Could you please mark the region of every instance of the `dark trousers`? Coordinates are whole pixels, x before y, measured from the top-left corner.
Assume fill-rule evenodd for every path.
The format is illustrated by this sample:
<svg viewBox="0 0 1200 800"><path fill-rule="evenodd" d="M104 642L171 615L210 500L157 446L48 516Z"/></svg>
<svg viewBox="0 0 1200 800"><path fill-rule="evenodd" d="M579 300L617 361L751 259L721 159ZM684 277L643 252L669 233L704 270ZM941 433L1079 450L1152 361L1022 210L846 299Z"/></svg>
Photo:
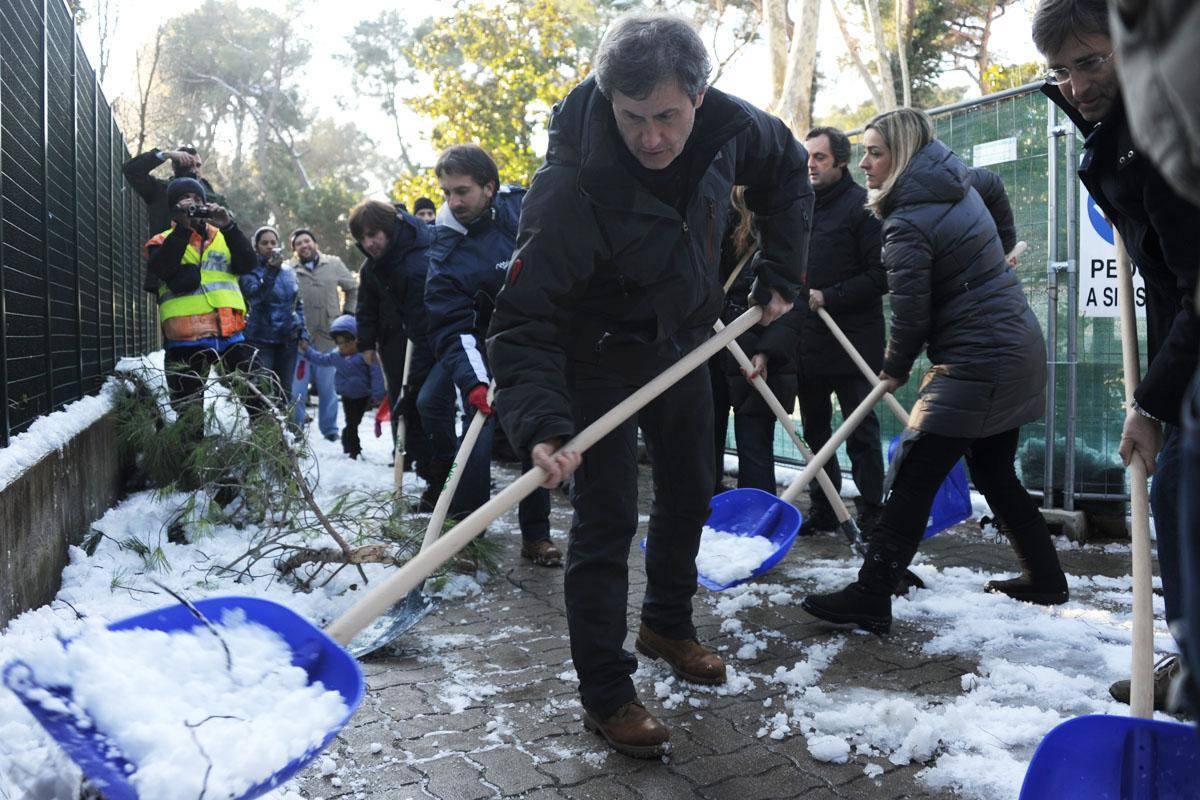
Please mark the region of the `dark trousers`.
<svg viewBox="0 0 1200 800"><path fill-rule="evenodd" d="M1157 457L1155 473L1151 481L1150 504L1155 526L1155 547L1162 583L1167 625L1178 622L1183 613L1182 584L1180 557L1180 527L1179 518L1182 493L1186 484L1182 482L1183 462L1183 437L1177 425L1164 425L1163 445ZM1193 485L1189 492L1197 491L1197 487Z"/></svg>
<svg viewBox="0 0 1200 800"><path fill-rule="evenodd" d="M359 427L370 403L370 397L353 397L343 396L342 401L345 425L341 434L341 439L344 452L354 458L361 454L361 445L359 435Z"/></svg>
<svg viewBox="0 0 1200 800"><path fill-rule="evenodd" d="M297 356L297 346L295 342L285 343L251 342L249 344L257 350L257 363L270 385L270 391L266 392L277 404L288 420L292 418L292 399L291 392Z"/></svg>
<svg viewBox="0 0 1200 800"><path fill-rule="evenodd" d="M1037 506L1017 477L1014 464L1019 436L1019 427L992 436L976 439L923 434L913 443L901 462L890 493L872 537L872 546L878 540L896 544L894 551L905 551L910 561L923 536L935 495L956 461L965 456L972 481L996 513L1027 542L1033 538L1049 542L1049 531ZM1036 573L1042 565L1030 564ZM1026 547L1029 551L1038 552L1034 547Z"/></svg>
<svg viewBox="0 0 1200 800"><path fill-rule="evenodd" d="M831 438L833 409L831 395L836 394L844 414L848 415L867 397L872 387L863 375L829 376L803 374L800 380L799 396L804 438L815 453ZM872 410L851 434L845 443L850 458L852 476L865 506L879 506L882 500L884 470L878 418ZM832 508L817 482L813 481L808 487L813 511L819 513L823 511L832 516ZM828 460L825 469L835 488L841 490L841 470L836 457Z"/></svg>
<svg viewBox="0 0 1200 800"><path fill-rule="evenodd" d="M166 378L171 405L183 422L191 428L187 438L197 443L203 436L203 396L205 382L210 371L215 365L221 373L239 372L251 376L257 368L256 353L254 346L241 342L230 346L220 353L210 347L200 348L179 347L167 349L165 354ZM266 407L256 395L245 392L240 396L252 419L265 412Z"/></svg>
<svg viewBox="0 0 1200 800"><path fill-rule="evenodd" d="M431 449L431 458L448 463L453 459L457 446L457 437L455 433L456 403L457 392L451 374L444 361L436 361L420 386L416 399L424 430L428 433Z"/></svg>
<svg viewBox="0 0 1200 800"><path fill-rule="evenodd" d="M458 485L449 507L448 516L453 519L464 518L487 502L491 495L491 477L490 473L492 444L498 418L492 414L485 424L465 465ZM518 519L523 540L530 541L549 538L549 517L551 502L549 490L538 488L518 504ZM522 460L522 472L529 471L533 466L532 461L527 457ZM464 437L470 420L463 419ZM476 412L473 407L469 407L472 415Z"/></svg>
<svg viewBox="0 0 1200 800"><path fill-rule="evenodd" d="M400 414L393 413L391 422L393 442L398 432L398 422L401 414L405 421L405 449L408 460L426 465L431 457L431 447L428 435L417 407L416 398L432 366L432 358L427 348L416 346L410 368L406 401L399 410ZM387 388L390 407L395 411L403 383L404 363L408 341L401 336L392 336L380 347L379 354Z"/></svg>
<svg viewBox="0 0 1200 800"><path fill-rule="evenodd" d="M706 368L702 366L665 392L583 454L581 467L573 475L572 500L575 510L567 556L564 586L571 649L584 707L603 718L637 697L631 677L637 666L636 657L623 649L627 628L629 550L638 526L637 428L641 428L652 465L654 496L650 517L645 558L647 581L640 620L658 634L674 639L693 638L692 600L697 584L696 558L701 529L708 516L713 484L711 389ZM634 386L589 385L577 377L571 391L576 430L582 430L636 390Z"/></svg>
<svg viewBox="0 0 1200 800"><path fill-rule="evenodd" d="M773 451L776 417L737 412L734 417L734 423L738 457L738 488L753 488L775 494L777 488L775 479Z"/></svg>
<svg viewBox="0 0 1200 800"><path fill-rule="evenodd" d="M714 424L713 428L715 457L715 484L719 484L724 476L724 459L726 448L729 418L732 407L728 382L720 367L719 355L709 360L708 366L713 403Z"/></svg>

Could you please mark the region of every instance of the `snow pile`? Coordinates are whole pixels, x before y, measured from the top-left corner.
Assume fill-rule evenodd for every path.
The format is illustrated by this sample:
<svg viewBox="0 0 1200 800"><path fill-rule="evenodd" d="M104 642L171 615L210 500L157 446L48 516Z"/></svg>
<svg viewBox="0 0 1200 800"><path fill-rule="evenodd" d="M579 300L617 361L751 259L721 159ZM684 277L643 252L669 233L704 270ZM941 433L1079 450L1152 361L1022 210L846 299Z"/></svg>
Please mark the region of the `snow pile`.
<svg viewBox="0 0 1200 800"><path fill-rule="evenodd" d="M113 632L98 624L90 624L64 648L55 641L41 641L21 655L38 685L71 686L75 703L138 769L128 778L140 795L165 800L191 800L207 791L213 796L236 796L320 745L328 731L339 725L349 711L340 694L317 683L310 685L304 670L292 665L292 651L278 635L262 625L246 622L241 614L227 614L215 628L220 638L205 628L173 632L141 630ZM42 689L29 689L29 696L51 711L69 711L60 699Z"/></svg>
<svg viewBox="0 0 1200 800"><path fill-rule="evenodd" d="M715 583L723 584L749 577L777 549L774 543L762 536L742 536L705 526L702 530L699 550L696 560L698 572Z"/></svg>

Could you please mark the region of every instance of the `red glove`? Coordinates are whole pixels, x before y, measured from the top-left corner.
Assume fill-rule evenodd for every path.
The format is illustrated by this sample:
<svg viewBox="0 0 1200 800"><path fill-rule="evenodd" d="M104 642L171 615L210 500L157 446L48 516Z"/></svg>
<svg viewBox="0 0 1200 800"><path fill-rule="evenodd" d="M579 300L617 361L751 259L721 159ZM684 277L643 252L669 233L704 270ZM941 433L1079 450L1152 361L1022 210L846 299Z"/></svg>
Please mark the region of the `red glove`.
<svg viewBox="0 0 1200 800"><path fill-rule="evenodd" d="M384 398L377 410L374 417L374 427L375 437L378 438L382 436L382 427L383 423L387 423L391 421L390 408L390 403L388 398Z"/></svg>
<svg viewBox="0 0 1200 800"><path fill-rule="evenodd" d="M469 391L467 397L469 404L477 409L486 415L490 415L494 412L488 401L488 386L484 384L478 384Z"/></svg>

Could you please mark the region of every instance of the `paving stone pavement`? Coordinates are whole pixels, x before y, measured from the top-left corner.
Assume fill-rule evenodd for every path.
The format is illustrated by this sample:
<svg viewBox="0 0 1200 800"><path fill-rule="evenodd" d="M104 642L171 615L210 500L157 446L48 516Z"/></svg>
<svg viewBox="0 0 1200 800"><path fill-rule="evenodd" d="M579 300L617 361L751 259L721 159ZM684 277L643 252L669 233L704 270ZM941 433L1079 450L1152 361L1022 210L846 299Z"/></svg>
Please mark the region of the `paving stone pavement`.
<svg viewBox="0 0 1200 800"><path fill-rule="evenodd" d="M307 798L482 800L486 798L646 798L704 798L708 800L766 800L770 798L940 798L954 795L929 791L916 777L925 764L883 765L882 774L866 775L861 756L839 765L814 759L798 731L779 740L760 736L768 702L782 694L780 687L761 681L738 693L691 691L687 703L655 696L670 674L664 666L643 660L635 679L642 701L672 728L672 750L663 760L642 761L618 755L582 727L563 609L562 570L536 567L521 558L514 511L487 534L502 544L501 571L484 583L482 594L441 600L435 611L392 647L362 663L370 691L354 720L302 779L300 791ZM855 636L832 659L819 680L823 689L854 686L953 698L963 692L961 677L975 671L977 663L963 656L929 657L920 648L933 634L912 623L897 623L889 637ZM784 562L765 578L780 594L770 602L741 612L738 618L769 645L759 653L735 660L738 672L760 675L793 665L806 646L828 639L831 634L799 609L799 601L814 585L798 569L808 560L847 558L846 545L834 535L799 539ZM927 562L1001 571L1014 568L1012 550L967 523L929 540L921 548ZM700 588L694 607L699 640L730 655L745 643L713 612L717 596ZM1116 547L1063 552L1063 567L1072 574L1128 575L1128 552ZM630 556L630 628L635 633L646 576L636 541ZM555 538L564 550L571 512L565 497L555 491L552 524ZM641 538L651 497L647 468L643 468ZM498 484L516 475L510 468L495 468Z"/></svg>

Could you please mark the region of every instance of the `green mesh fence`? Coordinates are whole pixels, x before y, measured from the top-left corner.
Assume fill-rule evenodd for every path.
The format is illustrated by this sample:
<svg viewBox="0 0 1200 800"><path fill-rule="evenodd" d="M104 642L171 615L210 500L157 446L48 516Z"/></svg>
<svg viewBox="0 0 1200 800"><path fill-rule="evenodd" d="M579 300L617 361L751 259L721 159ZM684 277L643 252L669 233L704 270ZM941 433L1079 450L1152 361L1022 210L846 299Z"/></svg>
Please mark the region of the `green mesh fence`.
<svg viewBox="0 0 1200 800"><path fill-rule="evenodd" d="M1048 277L1049 173L1050 134L1048 127L1049 100L1033 87L1020 92L984 98L968 106L956 106L932 113L940 138L969 165L974 165L975 146L1015 138L1015 158L985 165L1003 178L1013 210L1018 238L1029 244L1017 267L1029 301L1050 341L1049 323L1051 287L1058 286L1053 384L1048 389L1055 401L1055 444L1053 451L1055 505L1060 505L1067 457L1068 387L1068 277L1064 270L1053 283ZM1117 498L1127 494L1117 449L1124 414L1121 375L1121 349L1118 322L1115 318L1076 318L1077 337L1073 496ZM1023 426L1017 468L1029 490L1042 491L1046 459L1046 424L1045 419ZM1056 222L1060 262L1067 261L1067 214L1077 216L1077 205L1068 208L1067 183L1076 180L1065 135L1058 137ZM780 425L776 427L774 452L778 461L798 464L804 461ZM906 408L911 407L928 361L923 358L914 366L912 379L896 395ZM883 405L878 408L884 449L902 426ZM857 181L862 179L856 165L861 153L857 141L851 163ZM727 443L731 450L737 449L731 423ZM1075 135L1068 121L1059 113L1057 122ZM843 447L838 457L844 469L850 466ZM835 427L842 420L835 401ZM792 408L795 398L783 402Z"/></svg>

